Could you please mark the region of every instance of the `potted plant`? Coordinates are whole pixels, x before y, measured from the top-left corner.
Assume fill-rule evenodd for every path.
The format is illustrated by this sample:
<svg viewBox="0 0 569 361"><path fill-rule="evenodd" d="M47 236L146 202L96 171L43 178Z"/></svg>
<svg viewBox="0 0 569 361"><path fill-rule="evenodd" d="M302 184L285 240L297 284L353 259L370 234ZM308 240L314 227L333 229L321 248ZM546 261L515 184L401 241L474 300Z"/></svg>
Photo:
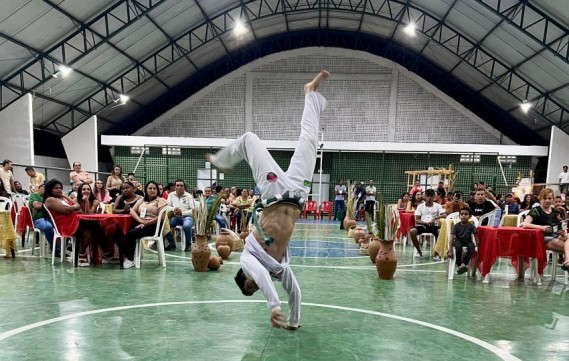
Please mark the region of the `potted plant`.
<svg viewBox="0 0 569 361"><path fill-rule="evenodd" d="M378 206L376 212L377 235L375 235L379 243L379 250L376 255L375 262L379 278L388 280L393 278L397 265L397 257L394 251L393 246L399 225L399 216L396 209L392 206L383 206L383 196L380 192L378 195ZM370 251L370 258L371 256L371 249Z"/></svg>
<svg viewBox="0 0 569 361"><path fill-rule="evenodd" d="M209 210L208 209L206 200L203 196L199 196L192 212L196 234L196 241L192 247L192 263L196 272L206 272L208 269L208 264L211 254L207 241L207 231L212 228L216 213L220 203L223 198L221 197L216 198Z"/></svg>

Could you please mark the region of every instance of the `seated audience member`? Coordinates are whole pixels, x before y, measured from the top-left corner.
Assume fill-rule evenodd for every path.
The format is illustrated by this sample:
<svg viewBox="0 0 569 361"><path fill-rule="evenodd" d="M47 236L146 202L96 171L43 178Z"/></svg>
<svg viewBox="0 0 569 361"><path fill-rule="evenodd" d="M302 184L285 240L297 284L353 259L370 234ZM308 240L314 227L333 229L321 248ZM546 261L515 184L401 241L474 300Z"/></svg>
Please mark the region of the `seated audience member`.
<svg viewBox="0 0 569 361"><path fill-rule="evenodd" d="M44 194L45 206L50 212L56 225L61 225L72 220L73 214L81 212L81 205L77 202L75 202L65 195L63 193L63 186L61 182L55 179L53 179L46 183ZM78 239L82 240L82 244L90 244L93 236L92 234L85 225L86 222L81 222L78 230L76 233ZM80 257L80 262L78 262L78 266L89 266L86 256L83 253L83 257ZM63 250L66 248L62 246ZM90 187L87 184L86 187Z"/></svg>
<svg viewBox="0 0 569 361"><path fill-rule="evenodd" d="M516 215L520 213L520 208L515 199L512 193L506 195L506 199L505 204L508 208L508 214Z"/></svg>
<svg viewBox="0 0 569 361"><path fill-rule="evenodd" d="M564 207L564 203L561 196L555 196L554 203L554 207L560 214L562 220L565 220L567 217L567 213Z"/></svg>
<svg viewBox="0 0 569 361"><path fill-rule="evenodd" d="M477 245L472 240L473 234L478 245L478 237L476 228L469 220L471 216L470 209L464 208L459 211L460 222L454 225L449 242L453 246L449 248L449 258L453 259L456 253L456 259L457 273L462 274L468 271L468 265ZM462 253L463 247L467 247L467 252L463 259ZM455 251L453 254L453 247Z"/></svg>
<svg viewBox="0 0 569 361"><path fill-rule="evenodd" d="M33 220L34 228L39 229L43 232L48 243L51 251L53 252L53 243L54 233L53 226L47 218L43 208L44 206L44 197L43 199L45 188L45 183L40 185L35 188L36 192L31 194L29 199L28 206L31 212ZM56 255L59 256L60 250L60 245L57 245L55 249Z"/></svg>
<svg viewBox="0 0 569 361"><path fill-rule="evenodd" d="M462 193L458 191L454 193L454 198L453 196L452 202L447 202L444 207L447 214L455 213L460 211L461 209L466 208L470 209L469 208L468 204L464 203L462 200Z"/></svg>
<svg viewBox="0 0 569 361"><path fill-rule="evenodd" d="M564 204L563 206L566 211L566 213L568 216L569 218L569 196L566 196L565 199Z"/></svg>
<svg viewBox="0 0 569 361"><path fill-rule="evenodd" d="M144 196L145 195L142 189L142 185L137 181L135 177L135 173L131 173L133 172L129 173L128 174L128 179L134 186L135 190L135 194L142 196Z"/></svg>
<svg viewBox="0 0 569 361"><path fill-rule="evenodd" d="M111 197L109 192L105 189L105 185L102 180L97 180L95 183L94 194L99 203L105 204L109 204L111 201Z"/></svg>
<svg viewBox="0 0 569 361"><path fill-rule="evenodd" d="M539 206L540 205L540 201L538 195L535 195L535 194L531 196L530 204L531 202L531 208L534 208Z"/></svg>
<svg viewBox="0 0 569 361"><path fill-rule="evenodd" d="M43 184L45 183L45 177L42 173L36 172L34 168L31 166L29 166L24 169L29 177L29 190L33 193L38 191L38 187Z"/></svg>
<svg viewBox="0 0 569 361"><path fill-rule="evenodd" d="M206 187L204 190L204 197L205 197L208 210L208 212L218 197L218 195L216 195L212 194L212 190L211 187ZM218 209L215 214L215 220L218 224L220 228L227 228L227 224L224 218L219 213L219 209Z"/></svg>
<svg viewBox="0 0 569 361"><path fill-rule="evenodd" d="M435 192L435 202L440 204L444 206L446 203L446 191L443 189L445 188L438 188Z"/></svg>
<svg viewBox="0 0 569 361"><path fill-rule="evenodd" d="M494 211L496 207L490 201L486 200L486 192L483 190L478 190L475 195L476 201L469 206L471 210L473 215L478 218L490 212ZM487 225L486 221L485 224L480 225Z"/></svg>
<svg viewBox="0 0 569 361"><path fill-rule="evenodd" d="M111 175L107 178L106 183L106 189L109 193L112 200L114 201L120 193L121 187L125 180L124 176L122 174L122 168L118 165L114 165Z"/></svg>
<svg viewBox="0 0 569 361"><path fill-rule="evenodd" d="M113 207L113 214L130 214L130 212L138 200L142 199L142 197L134 193L134 186L130 181L125 181L121 187L120 192L115 201ZM122 230L117 223L111 223L105 230L105 234L107 238L107 246L109 251L103 254L103 258L109 263L114 263L117 261L112 250L113 245L117 245L120 250L124 251L125 236Z"/></svg>
<svg viewBox="0 0 569 361"><path fill-rule="evenodd" d="M72 190L69 192L68 197L72 200L73 200L77 199L78 195L78 191L80 187L83 183L79 181L78 182L74 182L72 185Z"/></svg>
<svg viewBox="0 0 569 361"><path fill-rule="evenodd" d="M433 189L428 189L425 193L425 203L420 204L415 211L415 227L410 230L411 239L414 246L417 251L416 257L421 259L422 254L417 236L426 233L434 234L435 240L438 235L438 219L446 217L446 213L440 204L434 202L435 192Z"/></svg>
<svg viewBox="0 0 569 361"><path fill-rule="evenodd" d="M523 226L525 228L541 229L544 233L544 238L546 249L555 252L559 253L564 255L564 261L562 269L569 272L569 245L567 232L562 229L561 222L562 221L560 213L553 207L554 197L554 191L550 188L545 188L539 193L540 206L531 209L524 221Z"/></svg>
<svg viewBox="0 0 569 361"><path fill-rule="evenodd" d="M397 207L398 210L406 210L407 208L407 204L409 203L410 199L409 193L408 192L404 192L406 193L403 193L401 198L398 200Z"/></svg>
<svg viewBox="0 0 569 361"><path fill-rule="evenodd" d="M423 202L423 197L422 192L415 192L411 197L410 201L407 204L406 212L410 213L412 212L414 213L419 205Z"/></svg>
<svg viewBox="0 0 569 361"><path fill-rule="evenodd" d="M467 201L466 202L472 210L471 205L476 202L476 191L472 191L469 193L469 197Z"/></svg>
<svg viewBox="0 0 569 361"><path fill-rule="evenodd" d="M134 258L134 254L136 246L136 240L143 237L154 235L156 228L160 211L167 206L167 201L162 198L158 197L158 187L156 182L151 181L146 184L144 198L137 201L130 213L134 219L138 224L128 232L124 247L124 255L125 259L122 266L126 269L135 266Z"/></svg>
<svg viewBox="0 0 569 361"><path fill-rule="evenodd" d="M99 223L94 221L86 222L82 221L81 226L82 231L79 235L78 240L80 244L78 266L89 266L89 263L87 253L87 247L93 252L93 247L97 245L92 241L102 239L103 239L104 232ZM93 214L97 213L100 203L96 198L89 184L82 184L78 191L78 196L76 200L77 204L79 204L80 208L79 212L85 214ZM112 251L106 247L108 245L104 243L100 245L103 249L104 254L108 254Z"/></svg>
<svg viewBox="0 0 569 361"><path fill-rule="evenodd" d="M14 185L15 189L14 188L14 193L24 195L29 195L29 192L22 188L22 186L20 182L18 181L14 181Z"/></svg>
<svg viewBox="0 0 569 361"><path fill-rule="evenodd" d="M194 219L191 211L195 208L194 198L185 190L185 183L182 179L175 180L175 192L169 194L167 202L170 211L173 211L173 215L170 219L170 224L171 230L174 231L176 226L182 226L185 237L184 251L191 251L191 245L194 235L193 233ZM165 236L168 242L166 250L176 250L176 244L172 235L172 231Z"/></svg>
<svg viewBox="0 0 569 361"><path fill-rule="evenodd" d="M74 162L73 165L73 170L70 174L70 182L74 183L79 182L83 183L90 184L94 183L94 180L89 173L86 172L81 170L81 163L79 162Z"/></svg>
<svg viewBox="0 0 569 361"><path fill-rule="evenodd" d="M235 198L232 203L232 206L235 207L236 212L238 232L242 232L241 225L242 227L242 220L243 214L246 218L245 223L249 223L248 222L251 216L249 210L254 202L249 198L248 194L248 190L244 188L241 192L241 195Z"/></svg>
<svg viewBox="0 0 569 361"><path fill-rule="evenodd" d="M448 192L446 197L447 203L452 202L454 198L454 192Z"/></svg>
<svg viewBox="0 0 569 361"><path fill-rule="evenodd" d="M521 211L528 210L531 208L531 194L525 194L524 196L524 200L522 201L520 205L520 209Z"/></svg>

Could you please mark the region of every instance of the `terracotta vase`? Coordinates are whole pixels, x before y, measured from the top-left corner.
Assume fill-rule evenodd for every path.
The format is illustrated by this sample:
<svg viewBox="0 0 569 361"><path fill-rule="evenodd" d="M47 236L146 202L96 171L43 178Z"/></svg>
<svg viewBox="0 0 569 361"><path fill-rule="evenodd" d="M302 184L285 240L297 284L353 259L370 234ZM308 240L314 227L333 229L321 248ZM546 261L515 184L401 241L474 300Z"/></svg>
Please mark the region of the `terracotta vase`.
<svg viewBox="0 0 569 361"><path fill-rule="evenodd" d="M208 266L207 266L209 270L218 270L223 263L223 261L221 257L219 256L211 256L208 262Z"/></svg>
<svg viewBox="0 0 569 361"><path fill-rule="evenodd" d="M392 279L397 267L397 256L393 248L394 240L381 240L380 243L380 249L376 257L376 268L380 279L388 280Z"/></svg>
<svg viewBox="0 0 569 361"><path fill-rule="evenodd" d="M369 241L373 238L373 234L372 232L368 232L365 237L366 242L367 241Z"/></svg>
<svg viewBox="0 0 569 361"><path fill-rule="evenodd" d="M372 263L375 263L376 257L380 250L380 244L381 242L376 238L374 238L369 244L368 248L368 252L370 259Z"/></svg>
<svg viewBox="0 0 569 361"><path fill-rule="evenodd" d="M228 259L228 258L231 253L231 249L227 243L223 242L217 247L217 251L220 257L225 260Z"/></svg>
<svg viewBox="0 0 569 361"><path fill-rule="evenodd" d="M353 225L355 228L356 224L356 221L352 219L350 219L346 217L344 220L344 229L349 230Z"/></svg>
<svg viewBox="0 0 569 361"><path fill-rule="evenodd" d="M220 231L220 232L216 239L215 245L216 249L218 248L220 244L225 243L230 247L233 252L234 248L234 241L229 232L225 231Z"/></svg>
<svg viewBox="0 0 569 361"><path fill-rule="evenodd" d="M364 228L356 227L352 235L352 236L357 244L360 239L365 239L365 231L362 229Z"/></svg>
<svg viewBox="0 0 569 361"><path fill-rule="evenodd" d="M206 272L208 269L208 265L211 254L210 248L207 243L207 235L195 235L196 242L192 245L192 263L196 272Z"/></svg>

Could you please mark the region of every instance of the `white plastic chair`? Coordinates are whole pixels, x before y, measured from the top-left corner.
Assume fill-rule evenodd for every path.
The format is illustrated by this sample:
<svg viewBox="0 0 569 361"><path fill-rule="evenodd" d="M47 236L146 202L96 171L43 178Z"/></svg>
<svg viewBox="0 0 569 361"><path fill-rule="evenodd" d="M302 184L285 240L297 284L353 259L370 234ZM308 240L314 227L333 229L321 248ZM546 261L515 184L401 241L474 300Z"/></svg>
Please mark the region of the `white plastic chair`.
<svg viewBox="0 0 569 361"><path fill-rule="evenodd" d="M13 204L12 200L9 198L4 197L0 197L0 210L11 211Z"/></svg>
<svg viewBox="0 0 569 361"><path fill-rule="evenodd" d="M166 260L165 253L163 236L163 232L165 225L165 217L168 207L163 207L158 216L155 234L152 236L143 237L136 240L135 256L135 267L140 268L141 259L142 255L142 241L154 241L157 245L159 264L166 268Z"/></svg>
<svg viewBox="0 0 569 361"><path fill-rule="evenodd" d="M14 227L17 231L18 221L21 209L27 204L29 200L29 196L22 194L14 193L10 193L10 197L13 203L13 207L15 207L16 214L15 218Z"/></svg>
<svg viewBox="0 0 569 361"><path fill-rule="evenodd" d="M483 225L483 220L484 222L487 218L488 219L488 223L486 225L491 227L493 224L494 217L495 213L494 211L491 211L487 213L483 215L482 215L478 221L478 224Z"/></svg>
<svg viewBox="0 0 569 361"><path fill-rule="evenodd" d="M34 255L35 245L36 233L39 239L39 245L40 257L45 257L45 250L47 247L47 241L45 235L43 231L34 227L33 220L33 215L30 208L26 208L29 213L30 219L32 222L32 227L27 226L24 235L24 239L23 244L25 240L29 240L30 230L31 230L33 235L31 245L31 254Z"/></svg>
<svg viewBox="0 0 569 361"><path fill-rule="evenodd" d="M447 254L450 247L454 246L450 244L450 240L453 226L460 220L459 216L459 212L455 212L448 216L446 220L447 224L447 238L448 242L447 247ZM469 268L473 263L473 268L469 269L469 273L473 276L475 275L476 269L478 246L476 243L473 235L472 237L475 244L474 257L470 261ZM454 279L456 260L454 259L449 259L448 272L448 279L450 280ZM478 227L479 221L475 216L471 216L469 222L473 223L475 227ZM463 251L464 253L464 246Z"/></svg>
<svg viewBox="0 0 569 361"><path fill-rule="evenodd" d="M521 212L516 216L518 216L517 221L517 227L521 227L523 222L528 213L529 215L530 210L526 210Z"/></svg>
<svg viewBox="0 0 569 361"><path fill-rule="evenodd" d="M53 227L54 231L54 235L52 247L52 265L56 264L55 263L55 252L58 238L60 242L60 262L64 261L66 253L66 240L69 239L72 245L71 257L71 261L72 265L77 266L75 259L75 253L77 252L76 247L76 238L73 236L67 237L69 236L64 236L60 233L52 215L50 211L47 207L44 207L51 220Z"/></svg>

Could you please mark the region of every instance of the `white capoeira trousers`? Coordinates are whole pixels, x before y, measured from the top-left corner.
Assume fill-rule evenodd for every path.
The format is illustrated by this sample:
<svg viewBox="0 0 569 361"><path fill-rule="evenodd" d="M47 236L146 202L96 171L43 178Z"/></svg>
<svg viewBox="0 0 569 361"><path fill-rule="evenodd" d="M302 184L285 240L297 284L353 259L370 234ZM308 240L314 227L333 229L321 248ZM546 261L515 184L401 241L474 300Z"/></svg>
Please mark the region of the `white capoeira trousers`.
<svg viewBox="0 0 569 361"><path fill-rule="evenodd" d="M216 153L212 161L215 166L224 169L231 169L240 161L245 160L250 166L256 184L260 187L263 199L268 199L288 191L299 194L302 198L306 199L310 189L316 161L320 115L327 105L326 99L319 92L308 92L305 97L305 104L301 122L301 131L298 143L287 171L285 173L272 157L256 134L249 132L244 134L230 145Z"/></svg>
<svg viewBox="0 0 569 361"><path fill-rule="evenodd" d="M254 281L262 292L267 302L268 308L272 311L277 310L281 311L281 303L279 299L278 294L272 280L275 279L279 281L288 295L288 303L289 311L287 320L288 326L297 327L300 320L301 298L301 291L292 270L289 265L290 255L289 248L280 263L266 253L251 232L246 239L245 247L240 259L241 266L246 276Z"/></svg>
<svg viewBox="0 0 569 361"><path fill-rule="evenodd" d="M239 161L246 160L252 170L254 180L260 188L263 199L269 199L289 191L307 200L316 161L320 115L327 105L326 99L319 92L308 92L305 97L305 103L301 123L301 131L296 149L286 172L281 169L257 136L253 133L246 133L230 145L216 153L212 161L215 166L224 169L232 169ZM240 260L242 268L246 276L254 281L263 293L271 311L280 310L280 302L272 278L279 280L283 288L288 294L289 313L287 323L293 327L297 327L300 319L301 292L295 277L289 265L290 253L288 248L280 263L268 255L251 232L247 238L245 248Z"/></svg>

